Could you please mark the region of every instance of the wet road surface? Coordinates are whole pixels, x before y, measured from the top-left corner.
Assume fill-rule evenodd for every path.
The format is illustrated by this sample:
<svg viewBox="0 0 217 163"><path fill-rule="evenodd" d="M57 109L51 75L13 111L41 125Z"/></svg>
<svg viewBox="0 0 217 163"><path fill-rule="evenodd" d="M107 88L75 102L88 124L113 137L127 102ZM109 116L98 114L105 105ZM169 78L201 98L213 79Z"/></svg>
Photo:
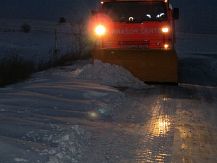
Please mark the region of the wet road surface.
<svg viewBox="0 0 217 163"><path fill-rule="evenodd" d="M90 130L92 136L88 150L87 155L83 158L82 162L88 162L92 163L97 162L109 162L131 163L135 162L140 163L156 162L161 163L202 163L206 162L213 163L217 162L217 98L217 89L213 87L204 87L188 85L182 85L176 86L161 86L142 91L126 91L129 101L116 114L113 122L96 123Z"/></svg>
<svg viewBox="0 0 217 163"><path fill-rule="evenodd" d="M93 107L104 107L103 101L107 101L109 99L101 99L101 103L94 103L92 96L99 97L104 96L105 92L100 92L101 88L92 84L88 94L79 89L87 86L81 83L74 89L69 89L77 83L59 83L59 87L45 84L40 86L34 85L35 88L42 88L39 90L27 87L21 91L11 92L7 90L1 92L0 137L0 163L28 162L35 163L74 163L78 162L85 163L168 163L217 163L217 88L210 86L201 86L185 84L181 84L177 86L157 85L142 90L122 89L121 90L125 97L124 102L118 107L113 109L111 115L102 117L98 117L95 112L88 112ZM111 93L112 96L110 100L115 102L116 91L107 87L106 91ZM84 96L78 98L77 93L81 91ZM87 111L92 118L87 117ZM65 95L61 95L62 91L65 91ZM11 93L14 99L10 98ZM113 107L113 104L106 106ZM61 87L61 91L57 91ZM77 110L75 106L79 106Z"/></svg>

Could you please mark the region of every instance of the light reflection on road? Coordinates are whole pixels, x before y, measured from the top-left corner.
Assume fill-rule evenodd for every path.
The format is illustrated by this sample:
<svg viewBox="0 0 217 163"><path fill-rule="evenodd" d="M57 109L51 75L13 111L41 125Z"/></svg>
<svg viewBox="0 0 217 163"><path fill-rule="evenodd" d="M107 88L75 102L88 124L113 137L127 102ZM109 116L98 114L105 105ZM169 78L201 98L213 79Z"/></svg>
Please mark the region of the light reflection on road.
<svg viewBox="0 0 217 163"><path fill-rule="evenodd" d="M141 139L143 146L143 151L141 148L137 153L137 162L140 163L146 163L150 162L150 163L154 162L163 163L167 162L171 155L168 144L172 143L171 131L172 121L172 116L168 114L164 110L164 103L167 103L169 99L165 97L159 97L153 105L151 106L150 111L150 119L143 127L143 131L146 132L146 133L142 140Z"/></svg>
<svg viewBox="0 0 217 163"><path fill-rule="evenodd" d="M157 137L161 136L165 136L170 130L170 124L171 126L170 117L167 115L161 115L157 118L152 118L150 125L150 131L149 131L153 136Z"/></svg>
<svg viewBox="0 0 217 163"><path fill-rule="evenodd" d="M166 136L166 134L170 131L171 125L171 116L167 114L164 113L162 109L162 103L168 102L167 101L168 99L164 97L162 99L160 98L158 99L151 109L151 118L148 124L148 131L151 135L155 137Z"/></svg>

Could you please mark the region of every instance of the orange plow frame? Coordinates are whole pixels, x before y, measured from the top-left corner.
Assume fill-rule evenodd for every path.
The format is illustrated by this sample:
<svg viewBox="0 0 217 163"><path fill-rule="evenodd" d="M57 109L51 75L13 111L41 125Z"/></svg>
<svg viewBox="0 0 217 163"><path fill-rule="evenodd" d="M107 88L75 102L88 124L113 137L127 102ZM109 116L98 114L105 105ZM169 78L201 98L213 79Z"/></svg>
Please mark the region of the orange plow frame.
<svg viewBox="0 0 217 163"><path fill-rule="evenodd" d="M177 57L176 52L175 50L155 50L127 49L96 49L91 52L93 53L92 54L93 60L100 60L107 63L114 64L121 66L125 68L131 72L134 76L141 80L145 82L168 83L177 83L178 81L178 71L177 73L178 65L178 61Z"/></svg>

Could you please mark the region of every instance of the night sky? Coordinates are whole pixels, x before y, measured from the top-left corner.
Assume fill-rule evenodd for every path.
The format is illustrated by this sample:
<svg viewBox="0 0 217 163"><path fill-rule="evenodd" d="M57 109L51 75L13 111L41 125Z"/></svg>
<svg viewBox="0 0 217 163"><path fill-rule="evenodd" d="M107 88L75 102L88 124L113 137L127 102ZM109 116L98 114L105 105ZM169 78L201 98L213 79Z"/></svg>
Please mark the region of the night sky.
<svg viewBox="0 0 217 163"><path fill-rule="evenodd" d="M83 18L90 10L95 8L97 0L0 0L0 18L17 18L36 19L51 20L53 21L58 20L59 17L63 16L70 20ZM193 1L185 0L171 0L174 7L180 7L180 19L177 23L177 27L179 31L198 33L217 33L217 14L216 10L217 2L216 0L205 0L207 1L199 0L191 0Z"/></svg>

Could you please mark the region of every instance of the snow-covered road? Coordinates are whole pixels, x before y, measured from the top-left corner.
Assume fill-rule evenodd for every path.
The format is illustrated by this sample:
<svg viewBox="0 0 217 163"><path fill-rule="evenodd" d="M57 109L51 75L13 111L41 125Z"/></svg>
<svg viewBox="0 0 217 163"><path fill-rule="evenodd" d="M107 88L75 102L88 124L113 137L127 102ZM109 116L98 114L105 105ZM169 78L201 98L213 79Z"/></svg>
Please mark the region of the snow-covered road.
<svg viewBox="0 0 217 163"><path fill-rule="evenodd" d="M105 72L101 66L109 69L106 73L112 76L118 72L123 75L126 73L122 80L115 80L115 78L106 84L114 86L113 87L103 84L103 78L99 78L101 84L97 84L97 77L91 82L88 77L88 81L79 78L90 76L90 69L94 70L96 67L88 65L83 69L82 66L88 63L80 63L76 66L72 66L55 69L39 73L33 76L31 80L4 88L0 89L0 163L28 162L31 163L69 163L79 162L84 163L123 163L170 162L184 163L185 162L194 162L201 163L208 162L213 163L217 162L217 87L209 85L205 86L201 85L181 84L177 86L158 85L152 86L143 85L123 70L116 67L111 68L110 65L106 65L99 63L98 68ZM120 88L124 80L128 84ZM98 71L91 71L97 74L103 73ZM114 88L116 84L119 88Z"/></svg>
<svg viewBox="0 0 217 163"><path fill-rule="evenodd" d="M85 128L92 124L90 122L96 118L100 120L110 120L114 110L115 110L124 97L122 93L115 89L97 84L93 84L81 81L59 82L51 82L35 81L35 80L30 84L25 83L23 86L20 85L15 88L10 88L2 89L0 93L0 163L25 162L29 162L33 163L40 162L75 162L82 157L89 141L89 134ZM84 129L83 122L87 125ZM108 103L112 101L115 103Z"/></svg>

